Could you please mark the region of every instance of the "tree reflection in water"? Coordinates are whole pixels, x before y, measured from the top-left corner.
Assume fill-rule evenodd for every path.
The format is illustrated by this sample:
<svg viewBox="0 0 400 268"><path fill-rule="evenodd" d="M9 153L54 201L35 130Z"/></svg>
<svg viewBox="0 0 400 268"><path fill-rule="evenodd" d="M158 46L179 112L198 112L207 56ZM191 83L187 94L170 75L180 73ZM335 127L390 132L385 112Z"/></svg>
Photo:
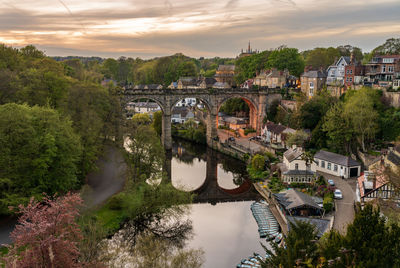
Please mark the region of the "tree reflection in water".
<svg viewBox="0 0 400 268"><path fill-rule="evenodd" d="M107 241L105 253L102 259L111 267L128 267L137 268L158 267L162 268L167 267L200 267L204 261L204 252L200 249L186 249L187 242L193 237L193 231L192 222L187 218L190 211L189 206L181 205L164 211L162 214L152 215L142 215L136 219L126 223L124 228L114 235L112 239Z"/></svg>

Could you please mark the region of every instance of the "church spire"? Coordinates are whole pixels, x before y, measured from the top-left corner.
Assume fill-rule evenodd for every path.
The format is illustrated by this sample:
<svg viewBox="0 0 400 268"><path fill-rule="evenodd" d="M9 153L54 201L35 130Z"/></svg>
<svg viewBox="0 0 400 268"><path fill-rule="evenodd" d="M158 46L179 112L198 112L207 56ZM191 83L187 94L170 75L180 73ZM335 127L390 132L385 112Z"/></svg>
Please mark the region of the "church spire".
<svg viewBox="0 0 400 268"><path fill-rule="evenodd" d="M250 41L249 39L248 48L248 53L251 53L251 48Z"/></svg>

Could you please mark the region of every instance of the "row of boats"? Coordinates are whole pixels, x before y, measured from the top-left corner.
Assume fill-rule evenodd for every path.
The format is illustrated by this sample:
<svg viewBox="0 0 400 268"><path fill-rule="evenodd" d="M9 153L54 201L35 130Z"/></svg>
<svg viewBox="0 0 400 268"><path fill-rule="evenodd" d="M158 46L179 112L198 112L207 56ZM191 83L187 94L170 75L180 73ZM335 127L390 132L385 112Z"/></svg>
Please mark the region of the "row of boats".
<svg viewBox="0 0 400 268"><path fill-rule="evenodd" d="M261 255L257 254L253 255L255 256L250 257L247 259L242 259L240 263L235 267L239 268L260 268L261 266L261 261L263 261L263 259ZM267 258L269 257L267 254L265 258Z"/></svg>
<svg viewBox="0 0 400 268"><path fill-rule="evenodd" d="M273 240L277 243L280 243L283 237L283 236L279 231L280 227L278 223L270 210L267 202L263 200L261 201L252 203L250 208L258 226L258 230L260 238L265 238L268 240ZM256 253L255 255L246 259L242 259L241 261L237 266L237 268L260 268L263 257ZM265 259L271 257L266 253Z"/></svg>
<svg viewBox="0 0 400 268"><path fill-rule="evenodd" d="M261 238L266 238L270 240L275 239L280 241L274 241L279 243L282 238L282 235L279 231L280 227L278 223L269 208L267 203L263 200L264 201L256 202L252 203L251 208L252 213L257 223L258 227L258 231Z"/></svg>

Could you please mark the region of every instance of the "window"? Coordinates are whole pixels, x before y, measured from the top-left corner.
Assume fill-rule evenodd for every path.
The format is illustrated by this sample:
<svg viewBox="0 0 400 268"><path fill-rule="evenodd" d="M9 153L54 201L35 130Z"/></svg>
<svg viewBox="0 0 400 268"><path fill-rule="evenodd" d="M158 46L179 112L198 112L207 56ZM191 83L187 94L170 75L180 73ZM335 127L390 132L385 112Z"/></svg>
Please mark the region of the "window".
<svg viewBox="0 0 400 268"><path fill-rule="evenodd" d="M353 72L352 68L350 71L349 69L351 75Z"/></svg>
<svg viewBox="0 0 400 268"><path fill-rule="evenodd" d="M352 82L352 77L349 77L349 82Z"/></svg>
<svg viewBox="0 0 400 268"><path fill-rule="evenodd" d="M325 168L325 161L321 161L321 167L324 168Z"/></svg>
<svg viewBox="0 0 400 268"><path fill-rule="evenodd" d="M295 165L295 169L298 170L299 165L296 163Z"/></svg>
<svg viewBox="0 0 400 268"><path fill-rule="evenodd" d="M310 88L314 88L314 83L312 82L310 82L309 85Z"/></svg>
<svg viewBox="0 0 400 268"><path fill-rule="evenodd" d="M383 58L383 63L393 63L394 62L394 58Z"/></svg>
<svg viewBox="0 0 400 268"><path fill-rule="evenodd" d="M386 65L382 65L382 72L386 72Z"/></svg>
<svg viewBox="0 0 400 268"><path fill-rule="evenodd" d="M334 171L337 172L338 170L338 166L336 165L334 165Z"/></svg>
<svg viewBox="0 0 400 268"><path fill-rule="evenodd" d="M331 170L331 163L328 162L327 165L327 169L330 170Z"/></svg>
<svg viewBox="0 0 400 268"><path fill-rule="evenodd" d="M310 88L310 92L309 95L312 96L313 96L313 88Z"/></svg>
<svg viewBox="0 0 400 268"><path fill-rule="evenodd" d="M346 75L347 74L351 73L348 71L351 71L347 69L346 71Z"/></svg>
<svg viewBox="0 0 400 268"><path fill-rule="evenodd" d="M393 72L393 66L388 66L388 72Z"/></svg>

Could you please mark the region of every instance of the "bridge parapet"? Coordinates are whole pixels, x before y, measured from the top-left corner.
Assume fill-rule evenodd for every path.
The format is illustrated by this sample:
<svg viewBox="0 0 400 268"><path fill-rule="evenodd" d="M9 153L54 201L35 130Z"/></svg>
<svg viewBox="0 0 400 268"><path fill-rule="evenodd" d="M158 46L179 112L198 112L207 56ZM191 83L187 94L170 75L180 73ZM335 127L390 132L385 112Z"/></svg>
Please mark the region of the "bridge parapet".
<svg viewBox="0 0 400 268"><path fill-rule="evenodd" d="M273 94L280 93L282 89L276 88L264 88L256 89L250 88L252 89L244 88L228 88L224 89L208 88L192 88L176 89L164 88L162 89L128 89L122 92L125 95L135 95L146 94L144 95L150 94L155 95L159 94L164 95L184 95L188 94L199 95L206 94L210 95L233 94Z"/></svg>

